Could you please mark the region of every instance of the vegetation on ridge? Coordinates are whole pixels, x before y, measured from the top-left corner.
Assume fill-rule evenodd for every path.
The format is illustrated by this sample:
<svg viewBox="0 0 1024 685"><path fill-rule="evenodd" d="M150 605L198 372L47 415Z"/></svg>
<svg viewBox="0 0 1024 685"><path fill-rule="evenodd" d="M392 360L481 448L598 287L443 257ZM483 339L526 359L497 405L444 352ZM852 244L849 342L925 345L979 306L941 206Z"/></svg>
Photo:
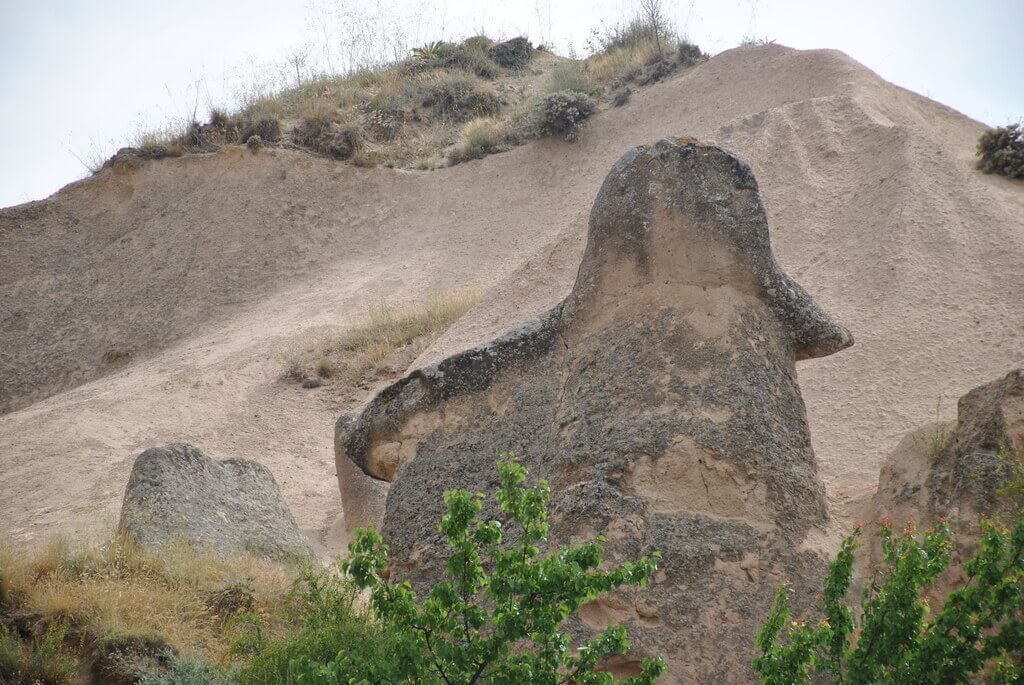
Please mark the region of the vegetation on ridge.
<svg viewBox="0 0 1024 685"><path fill-rule="evenodd" d="M984 173L994 173L1017 179L1024 178L1024 131L1020 124L1015 123L989 130L982 134L978 142L977 151L979 157L978 166Z"/></svg>
<svg viewBox="0 0 1024 685"><path fill-rule="evenodd" d="M232 145L249 145L252 150L277 146L294 147L358 165L382 164L401 168L428 169L461 162L508 149L533 138L550 135L574 138L582 121L597 111L599 103L630 84L649 85L704 58L699 48L677 35L662 14L659 2L641 1L635 19L623 25L595 30L587 44L590 56L583 59L562 58L520 36L500 42L480 34L458 42L437 41L414 49L405 56L380 65L361 65L341 74L309 74L299 79L298 67L294 84L269 93L264 87L253 90L236 113L213 110L207 124L191 119L179 128L145 134L132 147L121 150L108 163L210 152Z"/></svg>

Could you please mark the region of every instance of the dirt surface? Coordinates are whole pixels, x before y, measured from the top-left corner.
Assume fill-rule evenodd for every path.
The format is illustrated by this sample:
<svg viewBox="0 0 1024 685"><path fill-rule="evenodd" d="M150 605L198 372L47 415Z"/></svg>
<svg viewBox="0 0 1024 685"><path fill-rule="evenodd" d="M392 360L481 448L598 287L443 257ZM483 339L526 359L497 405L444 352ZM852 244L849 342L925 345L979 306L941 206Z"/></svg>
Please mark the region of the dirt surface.
<svg viewBox="0 0 1024 685"><path fill-rule="evenodd" d="M29 540L60 530L76 535L103 532L115 518L133 457L147 447L182 439L216 456L257 459L273 471L300 525L329 553L337 550L335 526L340 510L332 451L333 420L362 396L327 387L311 391L281 380L278 356L327 326L345 326L381 297L396 305L421 299L429 292L496 285L479 304L421 357L428 360L487 339L564 297L576 275L588 209L610 165L630 146L668 136L690 136L728 148L750 163L761 185L777 259L857 340L855 347L834 356L797 364L813 442L837 524L844 525L858 498L874 490L881 462L906 431L926 422L954 417L956 397L1024 361L1024 185L975 171L972 150L983 125L938 104L885 82L841 53L764 46L735 49L635 95L626 106L597 114L575 145L547 139L489 158L430 173L359 169L286 151L232 149L215 155L164 160L78 182L44 201L0 211L0 412L0 521L16 539Z"/></svg>

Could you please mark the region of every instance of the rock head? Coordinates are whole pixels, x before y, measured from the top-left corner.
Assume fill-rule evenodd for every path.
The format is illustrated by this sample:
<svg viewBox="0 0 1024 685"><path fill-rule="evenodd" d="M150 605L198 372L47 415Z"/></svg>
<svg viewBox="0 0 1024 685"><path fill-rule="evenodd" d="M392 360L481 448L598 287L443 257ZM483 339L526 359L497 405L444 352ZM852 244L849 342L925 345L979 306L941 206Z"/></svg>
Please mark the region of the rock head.
<svg viewBox="0 0 1024 685"><path fill-rule="evenodd" d="M280 560L300 559L311 555L311 545L298 528L270 471L258 462L240 459L214 460L190 444L177 443L146 450L136 458L126 489L120 517L119 530L128 534L145 547L161 546L174 541L183 541L224 555L248 553Z"/></svg>
<svg viewBox="0 0 1024 685"><path fill-rule="evenodd" d="M818 586L826 561L801 543L828 518L795 372L795 361L830 354L853 344L849 332L835 323L776 264L755 179L748 166L721 148L665 139L652 146L634 148L615 164L601 187L591 213L588 242L573 291L558 306L487 344L415 371L381 391L360 412L341 417L336 428L336 454L346 510L359 508L361 492L344 478L347 460L375 479L391 481L381 529L392 550L393 573L422 587L434 583L443 573L445 547L437 529L444 490L462 488L489 493L497 487L495 464L499 451L515 451L534 477L548 479L552 489L552 542L606 534L608 559L620 562L657 549L664 556L654 583L644 590L620 594L584 607L575 628L581 633L603 628L607 621L625 621L639 654L663 654L669 662L668 682L743 682L752 679L753 638L780 583L788 580L809 593ZM808 606L810 597L797 594L795 606Z"/></svg>

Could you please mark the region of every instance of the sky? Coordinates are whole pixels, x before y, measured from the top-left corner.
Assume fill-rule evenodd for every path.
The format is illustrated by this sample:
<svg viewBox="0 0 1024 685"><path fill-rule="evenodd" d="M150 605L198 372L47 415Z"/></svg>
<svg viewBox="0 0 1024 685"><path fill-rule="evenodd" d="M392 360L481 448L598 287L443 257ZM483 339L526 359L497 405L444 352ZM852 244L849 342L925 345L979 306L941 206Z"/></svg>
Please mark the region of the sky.
<svg viewBox="0 0 1024 685"><path fill-rule="evenodd" d="M357 59L379 59L432 40L463 37L482 31L497 37L524 34L565 54L585 55L591 30L621 22L633 13L636 0L216 0L0 0L0 207L41 199L89 173L88 163L104 159L142 133L207 115L210 105L230 109L255 90L295 78L293 68L342 70ZM856 0L662 0L672 23L709 54L727 50L749 36L803 49L834 48L843 51L888 80L939 101L989 125L1002 125L1024 118L1024 43L1020 36L1024 0Z"/></svg>

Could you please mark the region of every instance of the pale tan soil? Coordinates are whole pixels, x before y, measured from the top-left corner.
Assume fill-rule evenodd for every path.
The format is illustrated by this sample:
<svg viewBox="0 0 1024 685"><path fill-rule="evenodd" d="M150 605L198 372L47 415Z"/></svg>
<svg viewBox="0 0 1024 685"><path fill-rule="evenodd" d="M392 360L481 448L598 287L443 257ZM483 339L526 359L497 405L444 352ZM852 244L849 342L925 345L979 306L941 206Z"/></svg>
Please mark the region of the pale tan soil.
<svg viewBox="0 0 1024 685"><path fill-rule="evenodd" d="M630 146L676 134L729 147L751 164L760 182L779 262L857 338L854 349L798 365L815 448L839 526L853 514L856 498L875 488L880 463L907 430L931 420L954 417L956 397L1024 361L1024 185L974 171L973 148L982 125L936 103L888 84L840 53L765 46L729 51L594 117L576 145L547 140L453 168L423 173L360 169L285 151L230 150L213 156L163 160L126 173L105 172L39 203L0 212L0 398L21 409L0 416L0 525L25 541L60 529L96 533L115 518L132 458L146 446L188 439L213 455L255 458L271 467L301 525L336 551L338 538L331 529L340 512L332 455L333 420L356 396L283 382L274 355L326 325L344 325L380 296L400 305L435 291L501 284L422 357L427 360L490 337L565 296L576 273L589 206L610 165ZM121 366L100 363L105 352L126 349L133 357Z"/></svg>

